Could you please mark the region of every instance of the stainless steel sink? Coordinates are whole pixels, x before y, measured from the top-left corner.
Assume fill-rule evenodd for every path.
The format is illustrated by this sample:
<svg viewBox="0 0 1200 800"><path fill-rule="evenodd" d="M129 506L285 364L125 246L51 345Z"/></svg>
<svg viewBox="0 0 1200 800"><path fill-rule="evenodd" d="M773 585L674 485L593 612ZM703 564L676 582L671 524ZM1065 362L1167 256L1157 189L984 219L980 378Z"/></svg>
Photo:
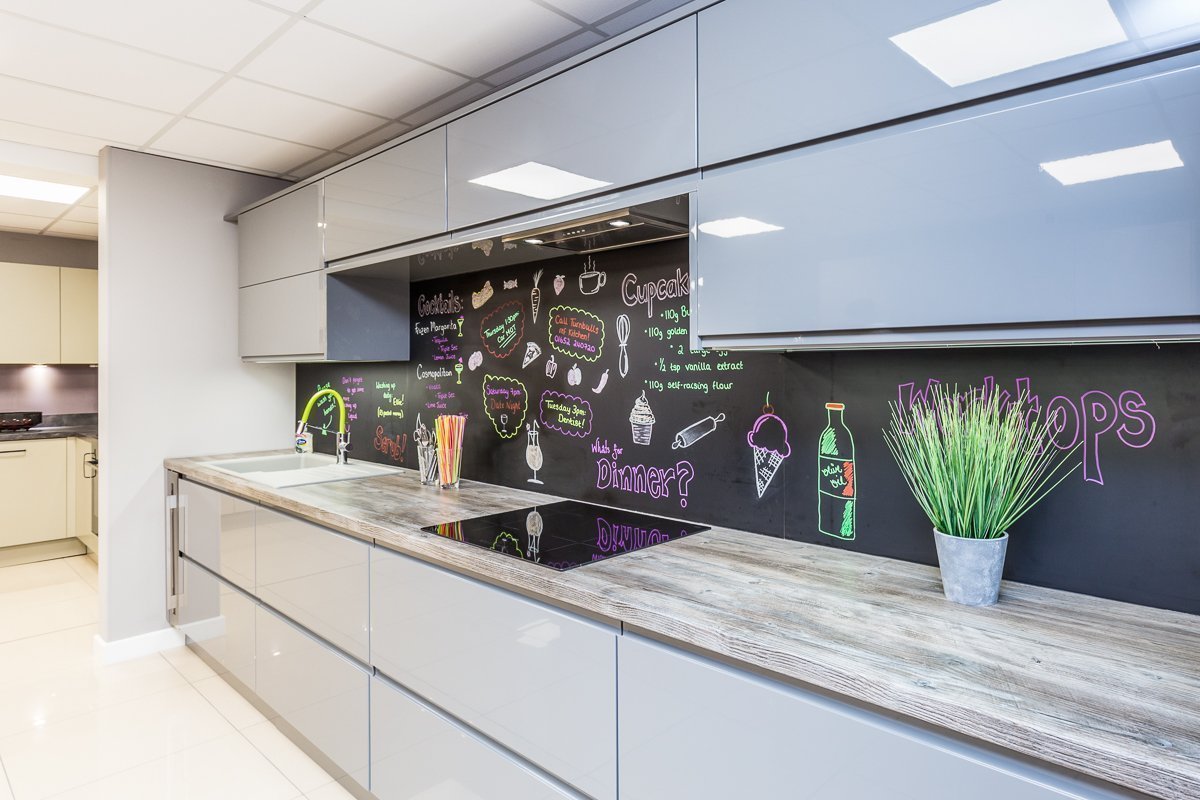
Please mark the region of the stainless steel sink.
<svg viewBox="0 0 1200 800"><path fill-rule="evenodd" d="M222 461L209 462L208 466L244 477L248 480L277 488L282 488L395 474L400 471L396 468L366 462L354 461L347 464L337 464L334 456L316 453L293 453L270 456L235 458Z"/></svg>

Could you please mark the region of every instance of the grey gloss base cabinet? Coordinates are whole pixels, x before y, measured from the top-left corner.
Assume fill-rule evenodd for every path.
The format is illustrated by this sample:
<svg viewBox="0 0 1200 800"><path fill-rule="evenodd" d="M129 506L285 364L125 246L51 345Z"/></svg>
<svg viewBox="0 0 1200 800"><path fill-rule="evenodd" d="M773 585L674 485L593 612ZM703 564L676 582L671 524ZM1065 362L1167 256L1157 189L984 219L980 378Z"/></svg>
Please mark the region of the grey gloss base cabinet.
<svg viewBox="0 0 1200 800"><path fill-rule="evenodd" d="M1200 58L1194 53L904 126L707 173L698 190L693 335L706 347L764 344L779 347L936 343L946 341L1050 341L1200 333L1200 261L1195 244L1200 197L1195 188L1200 175ZM1131 156L1129 174L1104 178L1106 160L1073 167L1082 183L1060 182L1054 175L1057 161L1148 145L1159 155L1153 166ZM778 226L778 230L726 238L703 232L708 222L744 216Z"/></svg>
<svg viewBox="0 0 1200 800"><path fill-rule="evenodd" d="M619 642L620 800L767 798L803 798L807 800L960 800L1118 800L1122 795L816 695L741 672L626 633Z"/></svg>

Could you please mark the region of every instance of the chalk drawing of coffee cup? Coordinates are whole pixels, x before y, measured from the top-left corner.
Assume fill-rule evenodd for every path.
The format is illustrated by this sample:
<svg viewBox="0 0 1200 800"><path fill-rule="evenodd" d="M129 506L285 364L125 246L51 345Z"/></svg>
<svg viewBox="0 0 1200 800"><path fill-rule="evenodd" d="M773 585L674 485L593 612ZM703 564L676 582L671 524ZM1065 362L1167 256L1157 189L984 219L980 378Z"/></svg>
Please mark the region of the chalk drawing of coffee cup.
<svg viewBox="0 0 1200 800"><path fill-rule="evenodd" d="M591 269L582 273L579 277L579 288L581 293L585 295L590 295L595 294L606 284L606 272Z"/></svg>

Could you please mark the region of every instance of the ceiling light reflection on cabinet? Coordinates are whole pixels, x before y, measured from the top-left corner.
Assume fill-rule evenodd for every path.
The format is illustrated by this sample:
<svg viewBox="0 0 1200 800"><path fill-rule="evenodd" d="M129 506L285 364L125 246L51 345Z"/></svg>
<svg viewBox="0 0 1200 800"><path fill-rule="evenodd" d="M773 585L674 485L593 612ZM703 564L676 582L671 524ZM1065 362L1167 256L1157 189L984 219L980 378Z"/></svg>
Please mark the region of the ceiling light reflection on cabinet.
<svg viewBox="0 0 1200 800"><path fill-rule="evenodd" d="M784 230L781 226L774 225L760 220L746 217L735 217L709 221L700 224L698 228L701 232L723 238L727 238L764 233L773 231Z"/></svg>
<svg viewBox="0 0 1200 800"><path fill-rule="evenodd" d="M956 87L1127 41L1128 37L1107 0L999 0L992 3L889 37L890 41L949 86Z"/></svg>
<svg viewBox="0 0 1200 800"><path fill-rule="evenodd" d="M11 176L0 175L0 195L4 196L70 205L78 201L90 188Z"/></svg>
<svg viewBox="0 0 1200 800"><path fill-rule="evenodd" d="M1185 166L1170 140L1163 141L1041 163L1039 167L1065 186L1148 172L1161 171Z"/></svg>
<svg viewBox="0 0 1200 800"><path fill-rule="evenodd" d="M472 179L470 183L543 200L551 200L611 185L610 183L579 175L537 162L530 161L519 165Z"/></svg>

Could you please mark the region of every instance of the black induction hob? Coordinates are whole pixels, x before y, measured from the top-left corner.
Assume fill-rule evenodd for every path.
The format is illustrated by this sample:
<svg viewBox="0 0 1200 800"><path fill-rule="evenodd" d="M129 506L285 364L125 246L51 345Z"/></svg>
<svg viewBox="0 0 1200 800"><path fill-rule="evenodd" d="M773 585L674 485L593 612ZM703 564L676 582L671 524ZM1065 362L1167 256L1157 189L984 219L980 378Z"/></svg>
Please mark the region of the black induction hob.
<svg viewBox="0 0 1200 800"><path fill-rule="evenodd" d="M426 527L421 530L563 571L707 530L706 526L574 501L559 501L527 508Z"/></svg>

